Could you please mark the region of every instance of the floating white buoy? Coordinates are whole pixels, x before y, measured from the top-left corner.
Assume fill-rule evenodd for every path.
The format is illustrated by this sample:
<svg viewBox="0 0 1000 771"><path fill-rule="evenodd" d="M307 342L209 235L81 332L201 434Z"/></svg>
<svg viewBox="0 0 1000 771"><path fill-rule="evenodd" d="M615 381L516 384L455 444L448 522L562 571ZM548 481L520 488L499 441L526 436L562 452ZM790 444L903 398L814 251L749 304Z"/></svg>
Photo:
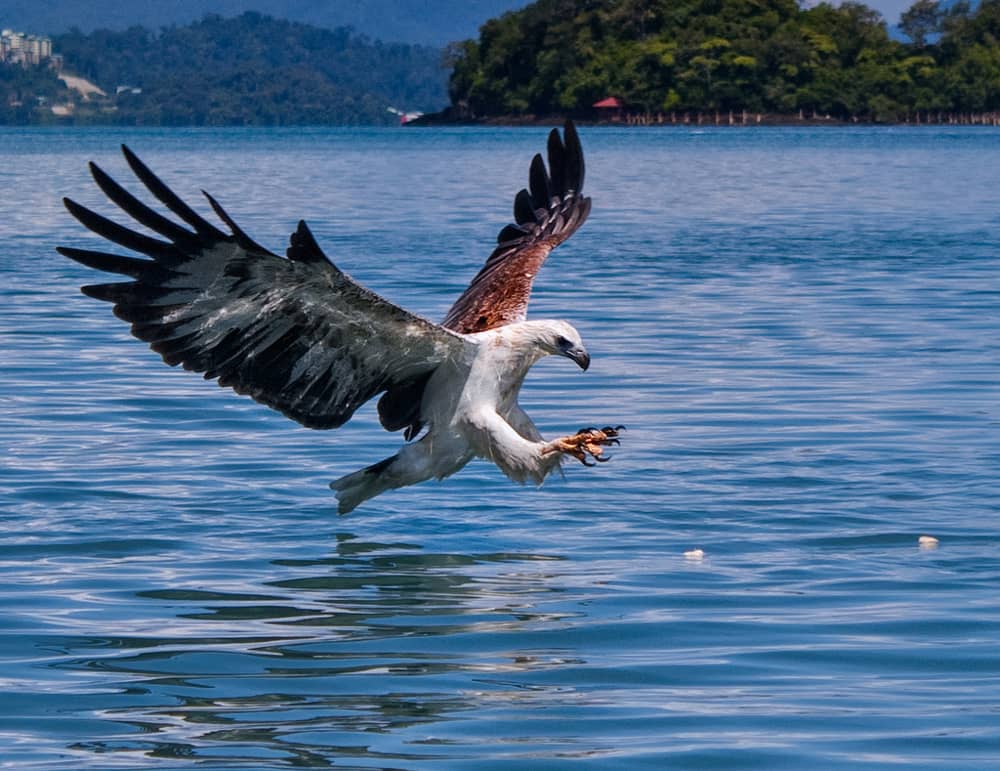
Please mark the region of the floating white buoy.
<svg viewBox="0 0 1000 771"><path fill-rule="evenodd" d="M939 541L935 536L923 535L918 538L918 544L921 549L933 549L937 548Z"/></svg>
<svg viewBox="0 0 1000 771"><path fill-rule="evenodd" d="M685 551L683 555L686 560L695 561L702 561L704 557L704 551L699 548Z"/></svg>

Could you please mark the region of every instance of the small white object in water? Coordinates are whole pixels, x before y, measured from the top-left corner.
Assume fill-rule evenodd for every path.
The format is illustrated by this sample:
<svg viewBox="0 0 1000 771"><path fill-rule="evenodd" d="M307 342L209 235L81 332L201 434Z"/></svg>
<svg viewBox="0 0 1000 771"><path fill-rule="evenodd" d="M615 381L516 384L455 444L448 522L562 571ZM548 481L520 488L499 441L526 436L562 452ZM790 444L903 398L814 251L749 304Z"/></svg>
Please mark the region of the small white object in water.
<svg viewBox="0 0 1000 771"><path fill-rule="evenodd" d="M695 561L702 561L704 557L704 552L701 548L696 548L691 550L685 551L683 555L686 560Z"/></svg>
<svg viewBox="0 0 1000 771"><path fill-rule="evenodd" d="M923 535L918 538L918 544L921 549L933 549L937 548L939 541L935 536Z"/></svg>

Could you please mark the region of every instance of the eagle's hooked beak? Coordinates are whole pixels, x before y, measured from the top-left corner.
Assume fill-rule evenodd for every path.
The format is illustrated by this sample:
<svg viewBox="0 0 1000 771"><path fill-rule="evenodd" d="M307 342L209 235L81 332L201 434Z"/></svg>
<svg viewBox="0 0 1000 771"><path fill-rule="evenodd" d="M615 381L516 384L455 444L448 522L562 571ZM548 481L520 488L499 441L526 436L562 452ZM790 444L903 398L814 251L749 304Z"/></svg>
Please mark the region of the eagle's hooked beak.
<svg viewBox="0 0 1000 771"><path fill-rule="evenodd" d="M585 371L589 368L590 362L590 356L586 349L581 346L573 346L563 349L560 353L566 357L577 363L580 368Z"/></svg>

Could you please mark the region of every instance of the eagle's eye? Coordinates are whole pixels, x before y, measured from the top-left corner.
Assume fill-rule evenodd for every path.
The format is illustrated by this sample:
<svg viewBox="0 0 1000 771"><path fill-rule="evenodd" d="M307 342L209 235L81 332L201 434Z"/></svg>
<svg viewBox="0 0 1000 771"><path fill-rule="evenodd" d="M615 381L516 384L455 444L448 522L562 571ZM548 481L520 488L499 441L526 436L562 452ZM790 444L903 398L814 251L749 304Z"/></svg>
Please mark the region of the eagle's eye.
<svg viewBox="0 0 1000 771"><path fill-rule="evenodd" d="M565 337L561 335L557 337L556 342L557 347L561 349L566 349L572 347L572 343Z"/></svg>

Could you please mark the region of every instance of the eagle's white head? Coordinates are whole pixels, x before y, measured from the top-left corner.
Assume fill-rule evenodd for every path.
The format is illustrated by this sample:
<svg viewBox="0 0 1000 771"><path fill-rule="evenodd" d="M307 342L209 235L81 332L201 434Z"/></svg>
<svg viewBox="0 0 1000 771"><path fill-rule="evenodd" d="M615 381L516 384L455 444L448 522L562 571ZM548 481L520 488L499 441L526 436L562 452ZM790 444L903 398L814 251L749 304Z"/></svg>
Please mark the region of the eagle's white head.
<svg viewBox="0 0 1000 771"><path fill-rule="evenodd" d="M510 332L519 346L532 348L533 357L536 361L546 355L557 355L566 357L577 363L584 371L589 367L590 357L577 330L570 324L561 320L544 319L520 322L501 328Z"/></svg>

